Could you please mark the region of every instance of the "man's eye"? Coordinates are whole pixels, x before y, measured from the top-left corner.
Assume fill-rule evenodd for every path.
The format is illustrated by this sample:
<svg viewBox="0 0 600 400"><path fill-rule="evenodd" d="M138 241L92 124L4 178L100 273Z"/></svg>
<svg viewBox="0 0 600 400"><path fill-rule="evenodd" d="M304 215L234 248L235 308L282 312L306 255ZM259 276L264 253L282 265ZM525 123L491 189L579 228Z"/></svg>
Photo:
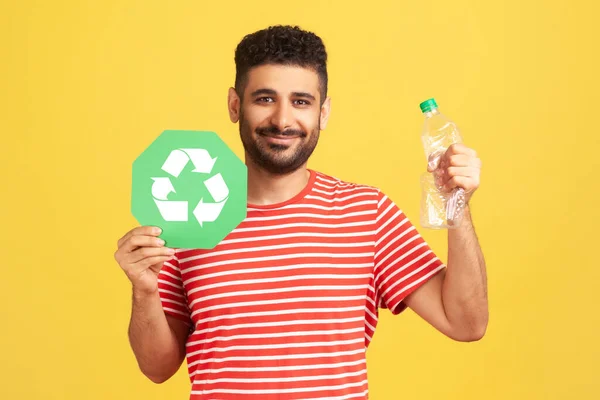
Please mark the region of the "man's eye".
<svg viewBox="0 0 600 400"><path fill-rule="evenodd" d="M273 98L269 97L261 97L256 100L259 102L272 102L274 101Z"/></svg>
<svg viewBox="0 0 600 400"><path fill-rule="evenodd" d="M306 100L296 100L296 104L303 105L311 105L309 104L311 103Z"/></svg>

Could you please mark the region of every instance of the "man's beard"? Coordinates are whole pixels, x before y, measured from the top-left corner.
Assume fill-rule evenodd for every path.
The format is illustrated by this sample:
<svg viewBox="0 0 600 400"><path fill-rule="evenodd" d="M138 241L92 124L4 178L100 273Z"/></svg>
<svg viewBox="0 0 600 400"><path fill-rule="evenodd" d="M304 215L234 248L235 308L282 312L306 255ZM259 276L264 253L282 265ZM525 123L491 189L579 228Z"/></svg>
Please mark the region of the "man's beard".
<svg viewBox="0 0 600 400"><path fill-rule="evenodd" d="M240 115L240 135L245 151L257 166L273 174L281 175L288 174L295 171L303 165L309 158L312 154L319 140L320 122L310 135L301 130L288 129L282 132L275 126L270 126L257 128L255 132L258 137L274 136L278 135L296 137L295 141L301 141L295 147L294 151L290 154L285 154L290 146L265 142L261 140L254 140L250 128L243 117L243 112Z"/></svg>

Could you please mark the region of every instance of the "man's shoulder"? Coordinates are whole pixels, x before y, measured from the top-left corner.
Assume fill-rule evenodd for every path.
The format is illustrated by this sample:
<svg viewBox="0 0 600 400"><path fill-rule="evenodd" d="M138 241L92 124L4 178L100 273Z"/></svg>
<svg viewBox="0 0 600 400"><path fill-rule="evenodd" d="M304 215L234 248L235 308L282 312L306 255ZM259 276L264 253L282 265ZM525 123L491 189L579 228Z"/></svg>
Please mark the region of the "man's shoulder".
<svg viewBox="0 0 600 400"><path fill-rule="evenodd" d="M377 187L367 184L345 179L320 171L315 171L316 178L315 181L315 185L317 189L327 189L339 193L342 191L351 192L351 191L370 192L376 194L378 194L382 191Z"/></svg>

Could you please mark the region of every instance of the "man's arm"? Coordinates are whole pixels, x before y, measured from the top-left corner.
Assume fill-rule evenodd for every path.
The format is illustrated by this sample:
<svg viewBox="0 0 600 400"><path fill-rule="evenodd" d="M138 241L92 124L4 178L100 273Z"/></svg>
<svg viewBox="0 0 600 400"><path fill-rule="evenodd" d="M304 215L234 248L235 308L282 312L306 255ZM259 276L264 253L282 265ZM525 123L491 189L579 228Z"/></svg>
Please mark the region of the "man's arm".
<svg viewBox="0 0 600 400"><path fill-rule="evenodd" d="M161 383L167 380L177 372L185 357L185 345L189 330L189 326L182 321L169 316L164 313L158 291L153 294L134 292L133 297L132 313L128 332L130 343L141 370L149 379L156 383Z"/></svg>
<svg viewBox="0 0 600 400"><path fill-rule="evenodd" d="M448 230L448 257L447 268L439 273L418 289L413 292L404 300L406 305L437 329L452 339L460 341L473 341L481 339L485 333L488 321L487 281L485 261L477 239L468 206L464 211L463 221L458 228Z"/></svg>
<svg viewBox="0 0 600 400"><path fill-rule="evenodd" d="M128 332L130 343L141 370L148 378L157 383L163 382L171 377L179 368L185 356L185 344L189 332L186 323L166 315L163 309L159 288L159 274L164 266L172 268L171 263L177 263L174 250L164 246L165 242L157 236L162 232L158 227L142 226L131 230L118 240L115 258L131 282L133 294L131 318Z"/></svg>
<svg viewBox="0 0 600 400"><path fill-rule="evenodd" d="M462 341L480 340L486 332L488 320L487 282L485 261L475 232L468 204L474 192L478 189L480 182L481 161L475 151L462 144L455 144L450 146L440 159L438 165L428 163L428 171L433 173L437 184L447 193L459 187L464 189L466 207L463 211L463 220L457 228L448 230L448 257L447 268L406 298L405 303L427 321L451 338Z"/></svg>

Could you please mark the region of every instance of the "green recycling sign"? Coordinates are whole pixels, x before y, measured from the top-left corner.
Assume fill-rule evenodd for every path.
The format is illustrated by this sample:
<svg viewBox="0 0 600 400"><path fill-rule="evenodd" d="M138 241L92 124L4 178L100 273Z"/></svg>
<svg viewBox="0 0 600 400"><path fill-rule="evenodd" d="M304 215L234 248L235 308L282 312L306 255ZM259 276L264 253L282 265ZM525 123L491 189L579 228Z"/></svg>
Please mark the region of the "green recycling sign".
<svg viewBox="0 0 600 400"><path fill-rule="evenodd" d="M209 249L214 247L245 219L247 211L247 169L245 165L214 132L204 131L184 131L166 130L133 162L131 211L140 224L160 227L167 246L181 248L196 248Z"/></svg>

